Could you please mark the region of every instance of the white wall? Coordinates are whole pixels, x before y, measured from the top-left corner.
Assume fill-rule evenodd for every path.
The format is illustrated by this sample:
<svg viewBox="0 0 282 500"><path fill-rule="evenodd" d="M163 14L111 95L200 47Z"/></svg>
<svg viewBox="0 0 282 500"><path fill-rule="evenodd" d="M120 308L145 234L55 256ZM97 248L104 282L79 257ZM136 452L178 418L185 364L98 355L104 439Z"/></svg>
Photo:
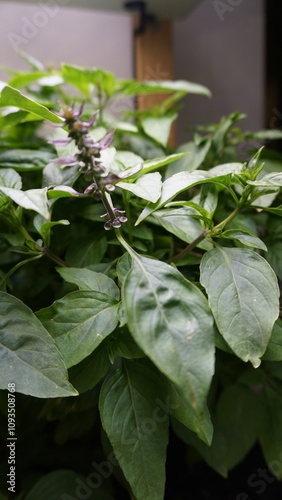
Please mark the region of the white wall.
<svg viewBox="0 0 282 500"><path fill-rule="evenodd" d="M132 26L131 17L127 14L115 14L98 11L68 7L63 7L64 0L54 0L51 2L45 1L34 5L11 2L0 2L0 65L22 69L26 68L26 64L22 62L14 50L13 44L24 50L45 63L54 63L58 65L63 62L94 67L99 67L112 72L122 78L129 78L133 77ZM0 77L3 79L5 73L1 73Z"/></svg>
<svg viewBox="0 0 282 500"><path fill-rule="evenodd" d="M211 100L198 96L189 96L185 101L185 108L182 112L178 131L179 137L182 141L187 140L187 136L184 132L184 128L191 125L214 122L218 121L221 117L237 110L248 114L248 118L240 123L242 128L256 130L262 128L264 124L264 19L263 0L223 0L220 4L229 7L226 11L216 11L214 0L204 0L186 19L174 22L175 54L175 66L176 78L185 79L203 84L210 88L214 96Z"/></svg>

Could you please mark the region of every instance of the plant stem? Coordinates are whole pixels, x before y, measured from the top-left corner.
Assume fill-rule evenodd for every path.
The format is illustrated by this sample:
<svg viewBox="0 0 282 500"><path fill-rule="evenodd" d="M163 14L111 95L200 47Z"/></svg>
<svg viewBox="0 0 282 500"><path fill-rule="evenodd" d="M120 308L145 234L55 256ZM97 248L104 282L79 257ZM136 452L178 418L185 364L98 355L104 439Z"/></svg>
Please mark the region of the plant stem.
<svg viewBox="0 0 282 500"><path fill-rule="evenodd" d="M49 249L44 247L42 248L41 246L41 249L42 253L48 257L53 261L63 267L67 267L67 268L71 267L66 262L56 255Z"/></svg>
<svg viewBox="0 0 282 500"><path fill-rule="evenodd" d="M186 247L178 254L172 259L171 258L170 263L172 262L176 262L189 253L204 239L208 236L210 236L215 235L218 231L222 230L224 226L232 220L238 214L242 207L241 205L238 205L228 217L226 217L223 221L218 224L212 229L207 230L202 233L192 242Z"/></svg>

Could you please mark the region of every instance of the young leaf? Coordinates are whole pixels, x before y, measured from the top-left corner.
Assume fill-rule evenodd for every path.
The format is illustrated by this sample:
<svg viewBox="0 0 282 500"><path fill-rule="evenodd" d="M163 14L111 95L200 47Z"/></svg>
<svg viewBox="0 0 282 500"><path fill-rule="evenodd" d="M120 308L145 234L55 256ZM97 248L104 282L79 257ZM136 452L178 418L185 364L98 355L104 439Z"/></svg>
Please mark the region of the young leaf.
<svg viewBox="0 0 282 500"><path fill-rule="evenodd" d="M53 303L53 305L37 312L37 316L47 330L52 336L68 368L75 365L92 353L98 346L106 336L110 334L116 327L118 322L117 313L117 308L118 302L112 297L104 293L93 291L76 291L67 295L61 299Z"/></svg>
<svg viewBox="0 0 282 500"><path fill-rule="evenodd" d="M34 222L34 226L38 232L42 237L45 240L47 240L53 227L59 225L68 225L71 223L67 220L63 220L50 222L46 222L44 218L42 216L38 215L34 218L33 224Z"/></svg>
<svg viewBox="0 0 282 500"><path fill-rule="evenodd" d="M0 389L7 389L8 383L15 382L17 392L41 398L50 398L77 395L76 390L68 383L67 371L61 356L52 338L30 309L18 299L4 292L0 292L0 355L1 359L0 374Z"/></svg>
<svg viewBox="0 0 282 500"><path fill-rule="evenodd" d="M124 361L122 367L113 372L105 381L101 391L99 405L102 423L113 447L115 455L131 488L137 500L162 500L164 494L166 449L168 441L168 417L164 412L159 381L155 373L145 366L135 361Z"/></svg>
<svg viewBox="0 0 282 500"><path fill-rule="evenodd" d="M119 289L113 280L104 274L95 272L88 269L78 268L65 268L59 267L57 271L65 281L76 284L80 290L87 290L98 291L111 296L118 301L120 298L120 293Z"/></svg>
<svg viewBox="0 0 282 500"><path fill-rule="evenodd" d="M261 256L249 249L229 248L216 248L206 253L202 260L200 269L201 275L200 280L207 292L211 309L220 332L235 353L245 362L251 361L255 368L259 366L261 357L266 349L273 325L279 314L279 290L276 277L271 267Z"/></svg>
<svg viewBox="0 0 282 500"><path fill-rule="evenodd" d="M123 284L123 295L127 312L128 326L133 337L141 348L159 369L173 382L180 387L196 413L200 414L205 406L207 394L213 373L214 355L214 342L213 319L204 296L197 287L185 279L181 273L174 268L163 262L138 255L129 248L127 248L132 258L132 267Z"/></svg>
<svg viewBox="0 0 282 500"><path fill-rule="evenodd" d="M161 195L162 182L160 173L156 172L155 173L147 174L141 177L134 183L125 182L121 182L117 183L117 186L123 189L131 192L137 196L142 198L153 203L157 202Z"/></svg>

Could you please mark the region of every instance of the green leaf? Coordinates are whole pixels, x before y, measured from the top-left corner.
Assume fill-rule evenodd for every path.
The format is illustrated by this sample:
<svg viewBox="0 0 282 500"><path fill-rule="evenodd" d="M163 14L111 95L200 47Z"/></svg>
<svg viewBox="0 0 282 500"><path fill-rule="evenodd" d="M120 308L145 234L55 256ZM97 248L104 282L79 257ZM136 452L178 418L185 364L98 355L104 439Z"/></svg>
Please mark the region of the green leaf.
<svg viewBox="0 0 282 500"><path fill-rule="evenodd" d="M71 266L76 267L86 267L95 264L100 263L106 251L107 247L107 241L105 237L97 234L97 233L89 234L73 241L69 247L66 254L66 260Z"/></svg>
<svg viewBox="0 0 282 500"><path fill-rule="evenodd" d="M5 167L12 168L18 171L29 171L40 170L44 168L51 160L54 156L53 154L47 151L36 150L22 149L13 149L9 150L0 152L0 166Z"/></svg>
<svg viewBox="0 0 282 500"><path fill-rule="evenodd" d="M47 330L52 336L67 366L70 367L78 363L94 351L106 336L110 334L116 327L118 322L117 313L117 306L118 302L112 297L104 293L93 291L75 291L65 296L48 307L37 312L37 316Z"/></svg>
<svg viewBox="0 0 282 500"><path fill-rule="evenodd" d="M261 357L266 349L274 323L279 314L279 290L276 277L270 266L260 255L249 249L229 248L216 248L206 253L202 260L200 268L201 275L200 280L207 292L211 308L219 331L237 356L246 362L250 360L255 367L259 366Z"/></svg>
<svg viewBox="0 0 282 500"><path fill-rule="evenodd" d="M280 480L282 479L281 457L282 443L282 395L271 388L267 388L265 392L265 404L267 412L264 424L261 428L259 438L262 449L267 465L274 475Z"/></svg>
<svg viewBox="0 0 282 500"><path fill-rule="evenodd" d="M256 237L245 231L237 230L230 229L219 234L219 237L222 238L230 239L239 241L242 244L247 247L253 248L257 248L262 250L267 251L267 248L263 241L257 237Z"/></svg>
<svg viewBox="0 0 282 500"><path fill-rule="evenodd" d="M104 71L100 69L94 69L81 67L73 65L62 64L62 75L65 81L77 87L80 91L90 97L90 85L97 86L98 89L103 91L108 97L114 92L115 88L115 79L114 75L108 72Z"/></svg>
<svg viewBox="0 0 282 500"><path fill-rule="evenodd" d="M135 497L139 500L162 500L164 494L166 449L168 441L168 418L163 409L160 384L156 374L145 366L135 361L124 361L122 367L113 372L104 383L101 391L99 405L102 423L113 447L115 455L131 488Z"/></svg>
<svg viewBox="0 0 282 500"><path fill-rule="evenodd" d="M263 413L259 399L252 390L242 385L231 385L221 393L221 395L216 410L216 419L215 428L219 429L223 436L226 444L225 455L222 457L228 471L233 468L241 461L254 445L258 437L259 429L262 423Z"/></svg>
<svg viewBox="0 0 282 500"><path fill-rule="evenodd" d="M105 294L109 295L118 301L120 298L120 293L119 289L113 280L104 274L95 272L88 269L74 268L56 268L57 271L65 281L76 284L80 290L87 290L98 291Z"/></svg>
<svg viewBox="0 0 282 500"><path fill-rule="evenodd" d="M261 211L263 210L264 211L280 216L282 216L282 205L281 205L277 207L268 207L253 205L253 208L257 209Z"/></svg>
<svg viewBox="0 0 282 500"><path fill-rule="evenodd" d="M50 398L76 395L76 390L68 383L67 371L61 356L54 343L52 338L30 309L18 299L4 292L0 292L0 355L1 359L0 376L0 389L7 389L7 384L12 382L16 384L16 391L25 394L41 398Z"/></svg>
<svg viewBox="0 0 282 500"><path fill-rule="evenodd" d="M158 158L151 160L146 160L143 164L143 168L139 175L143 175L161 167L167 165L180 159L185 157L189 153L184 153L180 152L182 153L173 154L168 156Z"/></svg>
<svg viewBox="0 0 282 500"><path fill-rule="evenodd" d="M46 71L42 70L41 71L27 72L21 72L19 73L15 76L8 82L9 86L14 88L15 89L20 89L26 87L35 82L38 82L41 78L50 76L50 73ZM60 83L64 82L63 81L60 77Z"/></svg>
<svg viewBox="0 0 282 500"><path fill-rule="evenodd" d="M168 381L167 386L168 399L170 403L171 412L173 416L187 428L196 433L199 439L208 445L211 444L213 436L213 426L211 421L209 412L207 407L204 407L202 412L200 415L196 413L190 401L188 401L184 390L180 388L176 385Z"/></svg>
<svg viewBox="0 0 282 500"><path fill-rule="evenodd" d="M68 225L71 223L67 220L63 220L50 222L46 222L44 218L42 216L38 215L34 218L33 224L34 223L35 228L45 241L48 238L52 228L55 226L60 225Z"/></svg>
<svg viewBox="0 0 282 500"><path fill-rule="evenodd" d="M187 400L191 405L199 416L205 407L207 394L213 373L214 353L214 342L213 319L204 296L197 287L185 279L181 273L174 268L163 262L138 255L129 248L127 248L132 258L132 267L123 284L123 296L126 308L129 329L133 337L142 349L153 362L168 378L182 389Z"/></svg>
<svg viewBox="0 0 282 500"><path fill-rule="evenodd" d="M52 189L48 190L47 194L49 199L55 199L69 197L84 197L85 195L76 191L72 187L63 185L59 185L57 186L56 186Z"/></svg>
<svg viewBox="0 0 282 500"><path fill-rule="evenodd" d="M23 191L17 189L2 187L1 185L1 190L4 194L10 198L18 205L26 209L33 210L41 215L46 219L49 219L50 216L48 208L47 199L47 188L38 189L34 189Z"/></svg>
<svg viewBox="0 0 282 500"><path fill-rule="evenodd" d="M182 80L172 81L157 81L155 80L140 82L133 80L122 80L118 82L120 86L120 90L124 92L128 95L137 95L158 93L177 92L181 91L187 93L204 95L208 97L212 97L210 91L205 87L196 83L194 83Z"/></svg>
<svg viewBox="0 0 282 500"><path fill-rule="evenodd" d="M185 171L188 172L194 171L200 167L204 161L209 151L211 146L211 141L208 139L206 139L197 144L194 142L189 142L184 144L177 149L177 153L181 153L185 152L190 154L178 160L168 167L166 174L167 178L179 172Z"/></svg>
<svg viewBox="0 0 282 500"><path fill-rule="evenodd" d="M160 198L157 203L148 205L141 213L135 225L137 225L157 209L165 205L177 195L182 192L196 185L210 182L229 185L232 179L232 172L222 175L220 171L216 172L197 170L191 173L187 172L180 172L165 180L162 187L162 193Z"/></svg>
<svg viewBox="0 0 282 500"><path fill-rule="evenodd" d="M97 500L97 490L88 486L87 478L74 471L68 470L56 470L43 476L32 488L25 497L25 500L74 500L80 497L82 492L87 494L87 500ZM113 500L112 496L106 492L103 488L99 488L99 500Z"/></svg>
<svg viewBox="0 0 282 500"><path fill-rule="evenodd" d="M35 114L39 116L43 119L49 120L50 122L57 123L63 123L62 117L61 118L50 111L45 107L26 97L19 91L6 85L2 88L0 96L0 107L11 106L15 106L21 109Z"/></svg>
<svg viewBox="0 0 282 500"><path fill-rule="evenodd" d="M92 389L100 381L107 371L111 364L109 359L108 352L108 345L106 342L102 342L89 356L84 359L78 364L74 366L69 369L69 378L71 383L77 390L80 394Z"/></svg>
<svg viewBox="0 0 282 500"><path fill-rule="evenodd" d="M162 182L160 172L153 173L144 175L138 179L135 183L121 182L117 183L117 186L123 189L131 192L137 196L141 198L154 203L157 202L161 195Z"/></svg>
<svg viewBox="0 0 282 500"><path fill-rule="evenodd" d="M173 419L173 429L179 438L187 444L196 448L196 449L210 467L211 467L225 478L227 478L228 474L228 470L225 462L226 450L226 443L224 438L220 430L217 426L214 430L212 442L209 446L201 440L192 432L186 427L185 427L179 422Z"/></svg>
<svg viewBox="0 0 282 500"><path fill-rule="evenodd" d="M280 280L282 280L282 263L281 258L282 246L282 242L280 241L276 241L272 242L269 242L268 247L268 251L266 255L266 258L269 263Z"/></svg>
<svg viewBox="0 0 282 500"><path fill-rule="evenodd" d="M11 188L17 189L21 189L22 185L22 181L20 175L13 169L7 168L9 169L0 169L0 189L2 187L1 186Z"/></svg>
<svg viewBox="0 0 282 500"><path fill-rule="evenodd" d="M282 329L281 325L277 321L274 325L268 345L262 359L268 361L282 361Z"/></svg>
<svg viewBox="0 0 282 500"><path fill-rule="evenodd" d="M213 144L213 148L217 154L221 152L221 151L224 147L227 141L228 135L229 132L232 126L238 121L245 118L247 116L239 112L235 112L230 115L226 118L224 117L221 121L212 139Z"/></svg>
<svg viewBox="0 0 282 500"><path fill-rule="evenodd" d="M153 213L153 218L163 227L168 231L175 235L183 241L190 243L196 239L204 230L200 222L196 217L201 217L197 211L193 208L188 208L184 207L177 210L160 210ZM214 246L208 240L204 240L197 245L197 246L206 250L210 250Z"/></svg>
<svg viewBox="0 0 282 500"><path fill-rule="evenodd" d="M163 117L150 117L146 118L141 121L141 125L144 131L148 136L156 141L166 148L170 134L171 127L173 122L177 117L176 113L175 115Z"/></svg>
<svg viewBox="0 0 282 500"><path fill-rule="evenodd" d="M38 60L29 54L22 50L17 47L15 50L15 51L22 59L23 60L29 64L31 68L32 68L39 71L44 71L44 65Z"/></svg>
<svg viewBox="0 0 282 500"><path fill-rule="evenodd" d="M254 181L248 181L248 184L255 186L268 187L282 187L282 173L277 173L273 172L275 173L270 173L258 180Z"/></svg>

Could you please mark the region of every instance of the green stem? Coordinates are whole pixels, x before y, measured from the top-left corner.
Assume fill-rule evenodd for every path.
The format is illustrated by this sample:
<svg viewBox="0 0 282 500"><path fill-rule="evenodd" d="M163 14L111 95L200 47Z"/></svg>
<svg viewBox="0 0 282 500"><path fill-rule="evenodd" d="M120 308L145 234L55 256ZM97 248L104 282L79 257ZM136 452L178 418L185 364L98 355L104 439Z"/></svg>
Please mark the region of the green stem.
<svg viewBox="0 0 282 500"><path fill-rule="evenodd" d="M14 274L14 272L22 266L28 263L36 260L42 257L42 253L31 258L25 260L18 263L2 278L0 282L0 291L1 289L1 288L5 283L8 278Z"/></svg>
<svg viewBox="0 0 282 500"><path fill-rule="evenodd" d="M67 267L67 268L71 267L66 262L56 255L49 249L44 247L41 247L42 254L46 255L49 258L56 263L63 267Z"/></svg>
<svg viewBox="0 0 282 500"><path fill-rule="evenodd" d="M136 254L132 248L130 246L125 240L121 234L120 230L118 229L115 230L116 236L117 238L122 247L134 258L135 257L136 259Z"/></svg>
<svg viewBox="0 0 282 500"><path fill-rule="evenodd" d="M133 239L132 227L131 220L131 215L129 199L130 199L130 193L126 192L127 191L122 190L122 195L124 207L126 212L126 216L128 220L128 226L127 224L128 230L128 235L130 243L132 243Z"/></svg>
<svg viewBox="0 0 282 500"><path fill-rule="evenodd" d="M106 209L111 220L112 221L114 221L116 217L114 212L113 207L111 200L111 198L109 194L102 190L100 191L101 193L102 201Z"/></svg>
<svg viewBox="0 0 282 500"><path fill-rule="evenodd" d="M241 205L238 205L228 217L227 217L221 222L212 229L207 230L202 233L192 242L186 247L178 254L172 259L171 258L170 263L172 262L176 262L189 253L203 240L208 236L212 236L216 234L217 232L222 230L224 226L232 220L238 214L242 207Z"/></svg>

